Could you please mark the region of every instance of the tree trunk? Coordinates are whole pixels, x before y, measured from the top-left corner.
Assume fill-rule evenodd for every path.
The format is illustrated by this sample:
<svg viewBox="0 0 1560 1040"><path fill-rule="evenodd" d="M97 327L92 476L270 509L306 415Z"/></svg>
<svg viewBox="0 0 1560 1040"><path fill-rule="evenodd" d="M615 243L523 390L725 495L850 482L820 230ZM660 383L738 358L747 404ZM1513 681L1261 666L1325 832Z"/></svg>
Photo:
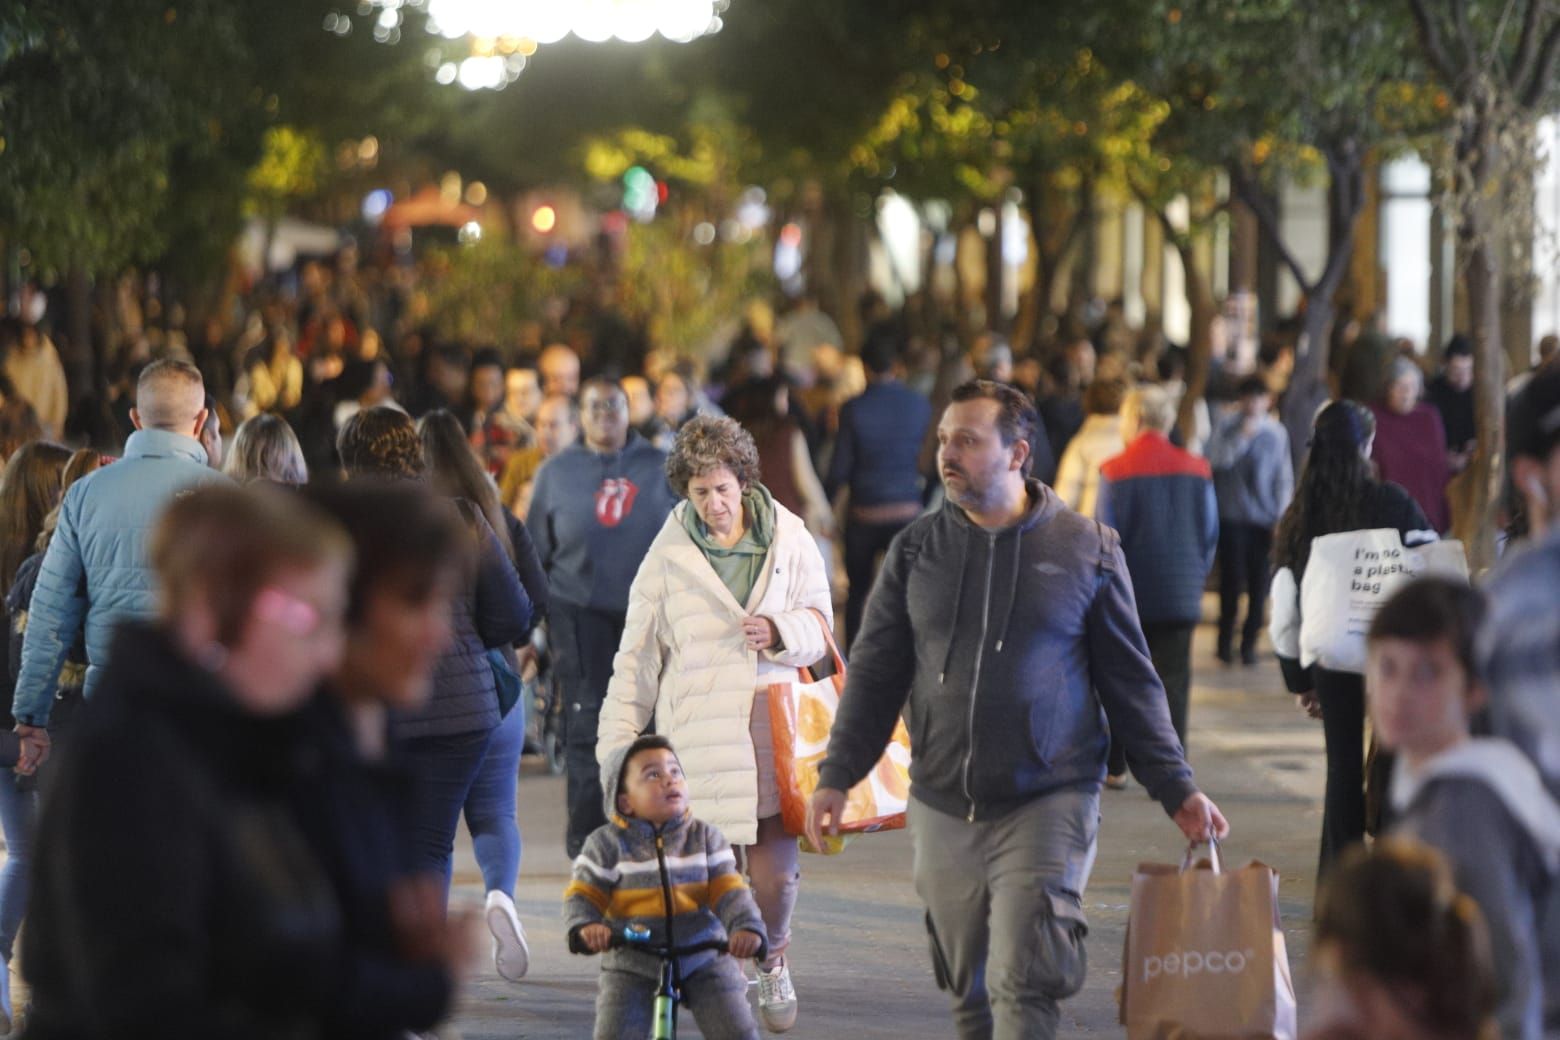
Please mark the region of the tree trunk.
<svg viewBox="0 0 1560 1040"><path fill-rule="evenodd" d="M94 367L91 329L92 325L91 280L85 270L74 266L68 271L66 285L67 299L66 328L68 341L64 346L63 364L66 371L72 401L89 392L93 386Z"/></svg>
<svg viewBox="0 0 1560 1040"><path fill-rule="evenodd" d="M1323 147L1329 174L1328 207L1329 239L1328 255L1321 277L1313 284L1281 236L1277 213L1251 173L1236 163L1230 167L1231 187L1257 219L1258 226L1303 290L1306 306L1300 341L1297 345L1293 375L1280 412L1289 438L1296 475L1302 466L1316 410L1331 396L1327 376L1332 326L1335 314L1334 296L1347 273L1352 256L1359 215L1364 205L1364 156L1354 141L1346 138Z"/></svg>
<svg viewBox="0 0 1560 1040"><path fill-rule="evenodd" d="M1180 403L1177 424L1183 435L1183 442L1189 446L1195 443L1197 406L1206 393L1211 366L1213 321L1219 312L1208 281L1196 264L1195 251L1188 235L1176 234L1171 237L1182 263L1186 296L1191 310L1190 339L1184 377L1186 386ZM1169 228L1167 215L1161 215L1161 222Z"/></svg>
<svg viewBox="0 0 1560 1040"><path fill-rule="evenodd" d="M866 246L868 227L853 211L849 198L839 199L835 210L833 224L835 229L834 264L839 310L835 317L848 351L857 352L864 336L859 301L867 286L866 268L868 252Z"/></svg>
<svg viewBox="0 0 1560 1040"><path fill-rule="evenodd" d="M1463 215L1461 236L1468 261L1466 288L1470 326L1474 337L1476 450L1460 483L1465 494L1458 510L1456 533L1467 549L1470 569L1476 576L1492 566L1496 558L1497 513L1504 479L1505 361L1500 328L1501 268L1499 245L1486 204L1501 168L1497 128L1487 106L1478 106L1474 118L1481 121L1459 140L1459 157L1471 163L1472 190L1468 194Z"/></svg>

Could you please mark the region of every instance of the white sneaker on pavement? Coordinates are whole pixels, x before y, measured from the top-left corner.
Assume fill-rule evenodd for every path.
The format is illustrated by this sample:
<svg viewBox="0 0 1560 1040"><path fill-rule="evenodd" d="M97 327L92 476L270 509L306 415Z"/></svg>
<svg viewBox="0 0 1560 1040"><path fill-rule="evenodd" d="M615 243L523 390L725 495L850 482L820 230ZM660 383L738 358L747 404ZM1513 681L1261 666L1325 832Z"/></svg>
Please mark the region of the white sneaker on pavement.
<svg viewBox="0 0 1560 1040"><path fill-rule="evenodd" d="M773 969L766 971L760 963L757 968L757 977L759 996L758 1002L760 1017L767 1031L774 1033L785 1033L794 1026L798 1011L798 1002L792 985L786 960L782 959Z"/></svg>
<svg viewBox="0 0 1560 1040"><path fill-rule="evenodd" d="M518 982L526 975L529 965L529 952L524 931L510 895L498 890L487 892L485 911L485 920L494 940L493 958L496 972L507 981Z"/></svg>

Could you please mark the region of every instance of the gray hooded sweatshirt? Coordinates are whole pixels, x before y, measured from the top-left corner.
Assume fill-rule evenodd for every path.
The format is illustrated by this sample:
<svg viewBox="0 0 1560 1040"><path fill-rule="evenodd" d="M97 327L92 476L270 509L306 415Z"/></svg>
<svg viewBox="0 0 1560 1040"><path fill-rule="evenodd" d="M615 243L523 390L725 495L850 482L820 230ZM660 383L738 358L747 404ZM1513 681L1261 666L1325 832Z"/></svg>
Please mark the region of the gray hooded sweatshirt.
<svg viewBox="0 0 1560 1040"><path fill-rule="evenodd" d="M847 681L820 774L820 785L847 790L873 769L906 702L912 750L911 795L932 809L973 821L995 819L1039 796L1066 789L1097 789L1105 776L1110 727L1126 747L1130 769L1171 815L1196 791L1140 627L1131 584L1116 532L1071 510L1047 486L1029 480L1029 510L1018 523L998 531L983 530L952 502L912 523L892 541L852 649Z"/></svg>
<svg viewBox="0 0 1560 1040"><path fill-rule="evenodd" d="M1537 1040L1560 1037L1560 807L1548 794L1536 769L1516 746L1500 738L1474 738L1441 753L1413 772L1399 758L1391 784L1391 800L1399 816L1393 830L1436 848L1450 862L1458 888L1477 902L1488 925L1500 996L1496 1014L1505 1040Z"/></svg>

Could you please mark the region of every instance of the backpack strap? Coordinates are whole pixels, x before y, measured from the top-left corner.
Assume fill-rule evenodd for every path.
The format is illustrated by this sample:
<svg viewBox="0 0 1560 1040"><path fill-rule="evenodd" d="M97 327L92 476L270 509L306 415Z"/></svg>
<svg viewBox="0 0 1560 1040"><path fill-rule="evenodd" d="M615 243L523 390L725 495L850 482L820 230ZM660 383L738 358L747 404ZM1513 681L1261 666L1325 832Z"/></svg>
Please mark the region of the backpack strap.
<svg viewBox="0 0 1560 1040"><path fill-rule="evenodd" d="M1095 524L1099 540L1097 562L1097 572L1096 593L1104 588L1112 579L1117 569L1115 555L1120 543L1120 533L1095 518Z"/></svg>

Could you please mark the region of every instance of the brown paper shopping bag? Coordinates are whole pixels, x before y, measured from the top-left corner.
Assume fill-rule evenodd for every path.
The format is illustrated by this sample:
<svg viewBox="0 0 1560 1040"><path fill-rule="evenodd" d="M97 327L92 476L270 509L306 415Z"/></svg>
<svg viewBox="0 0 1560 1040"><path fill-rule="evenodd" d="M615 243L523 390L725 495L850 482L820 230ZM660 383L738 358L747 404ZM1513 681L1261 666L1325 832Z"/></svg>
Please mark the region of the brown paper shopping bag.
<svg viewBox="0 0 1560 1040"><path fill-rule="evenodd" d="M783 825L789 834L803 835L808 803L817 787L818 769L823 759L845 681L846 666L829 627L820 614L818 618L835 665L834 675L816 681L805 668L801 684L771 684L768 693L772 738ZM851 789L840 825L842 835L904 828L909 790L910 744L903 719L898 721L886 751L868 777Z"/></svg>
<svg viewBox="0 0 1560 1040"><path fill-rule="evenodd" d="M1271 867L1255 862L1231 871L1221 870L1216 845L1212 858L1189 870L1191 849L1183 865L1141 864L1133 877L1120 1002L1128 1040L1293 1040L1296 1036L1296 998L1277 906L1278 875Z"/></svg>

